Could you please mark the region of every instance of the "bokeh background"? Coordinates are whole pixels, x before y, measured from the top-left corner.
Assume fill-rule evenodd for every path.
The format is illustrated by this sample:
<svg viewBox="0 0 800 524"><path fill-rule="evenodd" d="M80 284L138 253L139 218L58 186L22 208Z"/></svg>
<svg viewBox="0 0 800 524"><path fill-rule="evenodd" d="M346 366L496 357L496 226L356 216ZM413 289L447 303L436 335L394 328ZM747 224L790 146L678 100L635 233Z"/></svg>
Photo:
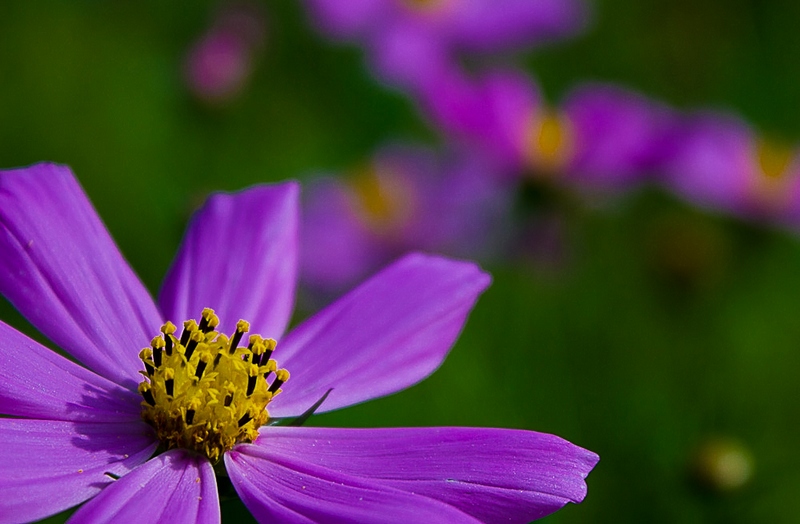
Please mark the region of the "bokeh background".
<svg viewBox="0 0 800 524"><path fill-rule="evenodd" d="M311 425L362 426L472 425L523 428L558 434L601 455L601 462L588 478L589 497L545 519L549 523L796 522L800 509L800 405L798 401L800 349L800 240L795 234L695 209L657 188L646 187L599 207L560 192L537 194L535 203L560 217L559 240L543 255L488 263L495 282L481 298L451 356L430 379L398 395L311 419ZM128 260L155 294L190 214L209 192L338 170L355 164L388 141L399 137L436 145L439 139L404 94L381 85L370 76L359 48L331 43L313 30L300 4L270 0L257 3L266 20L265 40L255 56L253 73L237 97L225 103L208 103L192 95L184 82L185 59L191 46L212 23L220 2L10 1L0 3L0 167L14 167L47 159L71 165ZM601 79L630 87L680 108L719 108L741 115L756 128L794 144L800 136L800 32L800 3L790 0L596 0L592 24L584 35L522 55L519 62L536 76L546 94L554 99L578 82ZM751 479L730 490L712 464L720 452L753 464ZM223 503L223 521L245 523L250 517L235 500ZM34 331L3 301L0 318L35 337Z"/></svg>

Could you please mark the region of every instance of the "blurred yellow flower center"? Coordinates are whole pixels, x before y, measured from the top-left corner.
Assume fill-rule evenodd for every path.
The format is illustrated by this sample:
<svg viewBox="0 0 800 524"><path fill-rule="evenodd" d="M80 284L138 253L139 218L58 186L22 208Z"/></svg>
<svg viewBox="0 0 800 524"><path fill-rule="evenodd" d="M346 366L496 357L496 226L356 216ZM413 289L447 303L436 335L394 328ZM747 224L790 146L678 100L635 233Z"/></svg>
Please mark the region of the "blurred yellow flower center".
<svg viewBox="0 0 800 524"><path fill-rule="evenodd" d="M413 10L420 11L431 11L439 9L446 5L450 0L401 0L401 3Z"/></svg>
<svg viewBox="0 0 800 524"><path fill-rule="evenodd" d="M266 407L290 376L286 369L278 369L276 362L270 358L277 344L274 339L265 339L258 335L250 335L247 347L239 347L242 338L249 330L249 323L240 319L234 334L230 337L216 331L219 321L213 310L205 308L199 324L194 320L186 320L180 340L174 336L176 326L169 321L161 327L162 336L154 338L150 348L143 349L139 355L145 367L145 380L139 384L138 390L144 399L142 417L155 428L158 438L167 449L186 448L203 454L215 464L224 452L241 442L252 442L258 435L258 428L266 423L269 417Z"/></svg>
<svg viewBox="0 0 800 524"><path fill-rule="evenodd" d="M795 151L784 143L760 139L755 144L754 154L757 165L757 172L755 177L751 182L751 188L761 205L765 205L771 208L786 206L789 202L789 194L786 187L791 163L795 155Z"/></svg>
<svg viewBox="0 0 800 524"><path fill-rule="evenodd" d="M354 199L353 205L356 212L366 225L379 232L385 232L399 228L410 217L414 205L413 192L407 183L399 176L392 173L384 172L379 175L375 168L370 167L360 170L350 181L350 185Z"/></svg>
<svg viewBox="0 0 800 524"><path fill-rule="evenodd" d="M533 168L538 171L553 172L563 168L572 153L573 135L570 122L565 116L552 111L546 110L532 119L526 140L528 161Z"/></svg>
<svg viewBox="0 0 800 524"><path fill-rule="evenodd" d="M792 148L784 144L763 140L759 140L756 146L756 150L759 166L764 176L770 179L780 179L784 176L795 153Z"/></svg>

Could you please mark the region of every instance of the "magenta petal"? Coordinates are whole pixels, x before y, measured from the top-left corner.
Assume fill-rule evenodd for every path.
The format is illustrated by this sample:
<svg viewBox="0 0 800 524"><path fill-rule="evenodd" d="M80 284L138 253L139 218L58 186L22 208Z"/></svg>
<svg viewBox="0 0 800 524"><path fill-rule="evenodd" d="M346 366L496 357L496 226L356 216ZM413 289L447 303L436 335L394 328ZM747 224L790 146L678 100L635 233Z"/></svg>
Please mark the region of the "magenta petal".
<svg viewBox="0 0 800 524"><path fill-rule="evenodd" d="M0 321L0 414L50 420L106 422L139 420L141 409L139 395L93 373L42 346Z"/></svg>
<svg viewBox="0 0 800 524"><path fill-rule="evenodd" d="M206 458L178 448L157 456L105 489L96 497L80 508L72 517L69 522L115 523L132 522L139 524L156 523L185 524L211 524L220 522L220 511L216 481L212 466Z"/></svg>
<svg viewBox="0 0 800 524"><path fill-rule="evenodd" d="M489 285L490 277L474 264L419 254L412 254L404 257L299 326L279 342L275 355L281 365L290 371L292 377L269 407L271 415L279 417L301 414L329 389L334 389L319 411L328 411L399 391L422 380L441 364L460 332L478 296Z"/></svg>
<svg viewBox="0 0 800 524"><path fill-rule="evenodd" d="M96 372L114 381L133 387L140 377L137 372L143 367L137 356L140 349L147 346L161 323L161 318L149 294L123 258L92 206L68 167L51 164L38 164L30 167L0 172L0 291L28 320L53 341Z"/></svg>
<svg viewBox="0 0 800 524"><path fill-rule="evenodd" d="M576 34L586 26L589 18L588 8L582 0L468 0L459 3L452 16L449 29L455 44L468 51L500 51L540 44L545 41L562 38Z"/></svg>
<svg viewBox="0 0 800 524"><path fill-rule="evenodd" d="M305 524L323 523L330 524L358 523L362 524L408 522L423 522L433 524L480 524L477 520L451 506L423 496L418 496L389 486L320 466L304 459L273 452L268 445L240 445L225 455L225 464L233 484L245 504L258 521L264 523Z"/></svg>
<svg viewBox="0 0 800 524"><path fill-rule="evenodd" d="M570 502L579 503L586 495L585 478L598 461L598 456L556 436L529 431L485 428L427 428L349 429L267 427L254 445L238 447L249 457L259 457L287 464L305 462L320 470L360 479L376 486L397 488L420 497L441 501L485 523L525 523L552 513Z"/></svg>
<svg viewBox="0 0 800 524"><path fill-rule="evenodd" d="M122 423L94 423L9 419L0 419L0 494L0 522L26 522L40 519L72 507L95 495L114 480L107 473L118 476L124 475L147 459L155 450L157 443L149 427L142 421Z"/></svg>
<svg viewBox="0 0 800 524"><path fill-rule="evenodd" d="M162 288L159 299L165 316L177 324L191 318L198 319L203 307L213 307L221 321L221 332L233 332L238 319L250 321L253 332L277 339L282 335L292 311L296 285L299 187L295 182L277 185L256 187L239 193L213 195L193 218Z"/></svg>
<svg viewBox="0 0 800 524"><path fill-rule="evenodd" d="M392 10L385 0L306 0L304 3L315 23L321 30L333 38L346 39L350 40L365 37L374 31L376 27L383 27L379 22Z"/></svg>
<svg viewBox="0 0 800 524"><path fill-rule="evenodd" d="M379 260L386 259L387 254L379 239L356 213L346 186L337 178L319 178L303 186L304 199L302 209L301 248L300 252L301 280L315 291L328 292L332 290L350 289L361 277L380 265Z"/></svg>

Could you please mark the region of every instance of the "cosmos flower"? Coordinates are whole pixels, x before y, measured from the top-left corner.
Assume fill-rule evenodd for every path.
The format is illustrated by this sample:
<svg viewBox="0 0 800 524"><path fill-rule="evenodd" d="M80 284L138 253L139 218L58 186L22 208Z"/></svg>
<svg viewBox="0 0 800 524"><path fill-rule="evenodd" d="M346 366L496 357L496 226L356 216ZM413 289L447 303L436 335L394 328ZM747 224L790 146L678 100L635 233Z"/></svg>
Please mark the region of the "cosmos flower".
<svg viewBox="0 0 800 524"><path fill-rule="evenodd" d="M420 88L437 76L437 69L453 66L466 55L505 52L522 49L575 34L585 26L587 18L587 7L582 0L307 0L307 5L313 19L323 32L335 38L358 42L366 48L372 68L381 79L397 87L414 90Z"/></svg>
<svg viewBox="0 0 800 524"><path fill-rule="evenodd" d="M666 186L695 205L739 216L743 218L769 221L795 227L800 226L800 158L795 147L760 136L741 120L732 116L708 112L702 112L688 116L675 127L675 151L664 165L664 182Z"/></svg>
<svg viewBox="0 0 800 524"><path fill-rule="evenodd" d="M671 150L668 138L676 118L666 107L632 92L611 85L587 84L580 86L567 95L559 107L547 107L534 82L521 72L505 70L489 72L475 79L454 73L443 78L421 96L421 104L434 125L454 139L488 151L505 173L513 177L536 175L554 178L579 189L585 187L620 190L644 179L655 172Z"/></svg>
<svg viewBox="0 0 800 524"><path fill-rule="evenodd" d="M400 260L284 336L294 295L297 255L297 184L258 187L232 195L214 195L192 220L156 304L125 261L69 169L64 166L42 164L0 173L0 291L35 327L86 367L67 360L0 322L0 466L0 522L23 522L45 517L88 500L71 518L80 522L134 522L216 523L220 518L214 463L224 467L246 506L261 522L527 522L585 497L585 478L598 456L554 436L527 431L468 428L336 429L259 425L270 420L301 415L324 400L318 411L332 410L398 391L426 377L441 363L490 278L474 264L415 254ZM190 319L202 311L179 330L169 319ZM159 443L166 451L151 458Z"/></svg>
<svg viewBox="0 0 800 524"><path fill-rule="evenodd" d="M491 168L474 155L454 151L442 152L419 146L393 144L382 148L365 164L346 177L320 177L305 186L302 211L300 275L301 286L315 296L309 298L318 302L337 295L405 252L419 250L467 258L489 259L505 249L503 234L509 221L513 197L512 189L487 172Z"/></svg>

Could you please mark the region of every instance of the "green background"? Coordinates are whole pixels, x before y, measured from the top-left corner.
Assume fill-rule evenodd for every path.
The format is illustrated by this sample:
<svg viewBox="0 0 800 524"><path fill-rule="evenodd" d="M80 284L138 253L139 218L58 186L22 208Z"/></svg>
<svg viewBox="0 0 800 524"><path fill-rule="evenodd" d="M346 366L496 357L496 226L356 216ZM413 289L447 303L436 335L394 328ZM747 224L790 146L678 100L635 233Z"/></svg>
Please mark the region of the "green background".
<svg viewBox="0 0 800 524"><path fill-rule="evenodd" d="M523 428L555 433L599 453L602 460L588 479L589 493L583 505L569 507L544 520L549 523L796 522L800 507L800 407L798 392L800 331L796 303L800 293L800 244L794 235L696 211L653 187L594 210L569 197L546 198L545 205L565 223L567 250L557 268L510 262L487 266L495 281L477 306L449 359L431 378L401 394L312 419L312 424L343 426L466 425ZM390 138L413 138L434 143L436 135L401 94L384 89L369 77L357 48L329 44L313 32L297 2L262 2L269 17L268 39L248 88L232 104L213 108L193 100L182 83L182 63L188 47L207 28L218 5L210 2L77 1L0 2L0 167L12 167L49 159L71 165L128 260L154 293L170 262L190 212L211 192L353 166ZM800 3L793 0L597 0L593 27L582 37L521 56L553 101L578 81L616 81L682 108L714 107L738 112L764 133L795 142L800 134L800 31ZM755 459L755 476L747 486L726 494L699 488L687 471L694 449L714 435L738 439ZM7 303L0 303L0 318L32 334L32 330ZM225 502L222 515L229 523L245 517L237 502Z"/></svg>

